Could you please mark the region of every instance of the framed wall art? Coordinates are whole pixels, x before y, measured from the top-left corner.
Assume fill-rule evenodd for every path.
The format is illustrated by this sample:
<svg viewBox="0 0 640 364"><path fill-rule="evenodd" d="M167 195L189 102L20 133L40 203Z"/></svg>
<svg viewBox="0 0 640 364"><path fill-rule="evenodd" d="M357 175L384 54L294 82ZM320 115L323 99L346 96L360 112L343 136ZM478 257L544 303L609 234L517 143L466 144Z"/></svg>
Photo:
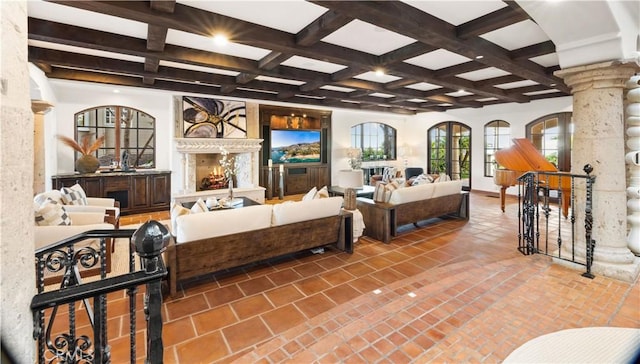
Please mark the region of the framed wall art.
<svg viewBox="0 0 640 364"><path fill-rule="evenodd" d="M247 138L246 106L245 102L188 96L182 96L182 125L183 137L188 138Z"/></svg>

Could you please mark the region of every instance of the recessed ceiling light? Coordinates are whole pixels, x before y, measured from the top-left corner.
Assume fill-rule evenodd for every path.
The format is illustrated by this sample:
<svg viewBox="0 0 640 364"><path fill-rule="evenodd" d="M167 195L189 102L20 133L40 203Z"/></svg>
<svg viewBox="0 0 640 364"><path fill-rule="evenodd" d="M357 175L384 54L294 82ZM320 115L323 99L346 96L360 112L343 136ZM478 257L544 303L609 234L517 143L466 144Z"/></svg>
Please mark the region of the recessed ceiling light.
<svg viewBox="0 0 640 364"><path fill-rule="evenodd" d="M229 43L227 42L229 41L227 37L225 35L221 34L216 34L213 38L214 44L218 45L219 46L224 46Z"/></svg>
<svg viewBox="0 0 640 364"><path fill-rule="evenodd" d="M114 88L113 93L118 93L121 91L117 89L115 89Z"/></svg>
<svg viewBox="0 0 640 364"><path fill-rule="evenodd" d="M376 76L380 77L384 75L385 74L383 70L381 69L379 69L375 71Z"/></svg>
<svg viewBox="0 0 640 364"><path fill-rule="evenodd" d="M478 55L474 58L478 60L484 58L484 56L482 55Z"/></svg>
<svg viewBox="0 0 640 364"><path fill-rule="evenodd" d="M464 89L460 89L459 91L458 89L458 93L463 93L466 91Z"/></svg>
<svg viewBox="0 0 640 364"><path fill-rule="evenodd" d="M555 87L556 85L556 83L551 83L550 85L551 87Z"/></svg>

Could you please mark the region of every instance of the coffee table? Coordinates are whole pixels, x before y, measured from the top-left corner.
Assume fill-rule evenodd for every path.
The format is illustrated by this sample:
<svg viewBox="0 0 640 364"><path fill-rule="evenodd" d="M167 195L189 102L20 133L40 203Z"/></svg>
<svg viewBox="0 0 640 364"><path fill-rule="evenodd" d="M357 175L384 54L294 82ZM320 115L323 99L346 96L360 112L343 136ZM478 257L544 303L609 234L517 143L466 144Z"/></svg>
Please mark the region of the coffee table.
<svg viewBox="0 0 640 364"><path fill-rule="evenodd" d="M361 197L372 198L376 187L365 185L360 188L354 188L357 197ZM345 192L346 192L347 188L342 187L338 186L332 186L328 188L329 194L333 196L344 196Z"/></svg>
<svg viewBox="0 0 640 364"><path fill-rule="evenodd" d="M230 206L223 206L214 208L208 210L211 211L239 208L255 205L260 205L259 203L249 198L242 196L238 197L234 197L234 201L235 200L241 199L241 203L236 203ZM182 206L190 209L195 203L195 201L191 202L184 202L183 201Z"/></svg>

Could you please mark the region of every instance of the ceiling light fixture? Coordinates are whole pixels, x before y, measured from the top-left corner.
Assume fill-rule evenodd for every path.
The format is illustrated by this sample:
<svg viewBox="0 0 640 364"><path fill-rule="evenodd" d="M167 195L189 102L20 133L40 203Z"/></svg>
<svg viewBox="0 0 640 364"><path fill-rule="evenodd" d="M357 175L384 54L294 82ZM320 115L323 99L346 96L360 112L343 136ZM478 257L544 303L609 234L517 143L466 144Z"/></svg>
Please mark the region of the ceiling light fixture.
<svg viewBox="0 0 640 364"><path fill-rule="evenodd" d="M551 87L555 87L556 85L556 83L551 83L550 85Z"/></svg>
<svg viewBox="0 0 640 364"><path fill-rule="evenodd" d="M221 34L217 34L213 36L213 43L219 46L224 46L228 44L229 40L225 35Z"/></svg>
<svg viewBox="0 0 640 364"><path fill-rule="evenodd" d="M115 89L114 88L113 93L118 93L121 91L117 89Z"/></svg>
<svg viewBox="0 0 640 364"><path fill-rule="evenodd" d="M483 59L485 57L482 55L478 55L474 58L477 60Z"/></svg>
<svg viewBox="0 0 640 364"><path fill-rule="evenodd" d="M384 74L385 74L383 70L379 69L375 71L375 75L379 77L384 76Z"/></svg>

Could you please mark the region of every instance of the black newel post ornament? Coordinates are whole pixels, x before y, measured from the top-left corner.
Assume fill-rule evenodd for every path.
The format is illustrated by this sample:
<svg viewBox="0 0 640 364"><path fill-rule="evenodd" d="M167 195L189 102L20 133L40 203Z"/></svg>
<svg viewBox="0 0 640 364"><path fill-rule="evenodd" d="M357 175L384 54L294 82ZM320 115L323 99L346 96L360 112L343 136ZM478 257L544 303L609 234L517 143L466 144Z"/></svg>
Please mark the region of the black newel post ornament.
<svg viewBox="0 0 640 364"><path fill-rule="evenodd" d="M161 258L161 254L166 248L169 243L170 235L168 230L165 226L154 220L151 220L144 224L133 233L132 240L133 248L140 257L142 269L148 274L156 273L160 270L166 270ZM161 281L157 280L147 284L144 300L147 325L147 363L163 363L162 325L161 307L162 303Z"/></svg>

